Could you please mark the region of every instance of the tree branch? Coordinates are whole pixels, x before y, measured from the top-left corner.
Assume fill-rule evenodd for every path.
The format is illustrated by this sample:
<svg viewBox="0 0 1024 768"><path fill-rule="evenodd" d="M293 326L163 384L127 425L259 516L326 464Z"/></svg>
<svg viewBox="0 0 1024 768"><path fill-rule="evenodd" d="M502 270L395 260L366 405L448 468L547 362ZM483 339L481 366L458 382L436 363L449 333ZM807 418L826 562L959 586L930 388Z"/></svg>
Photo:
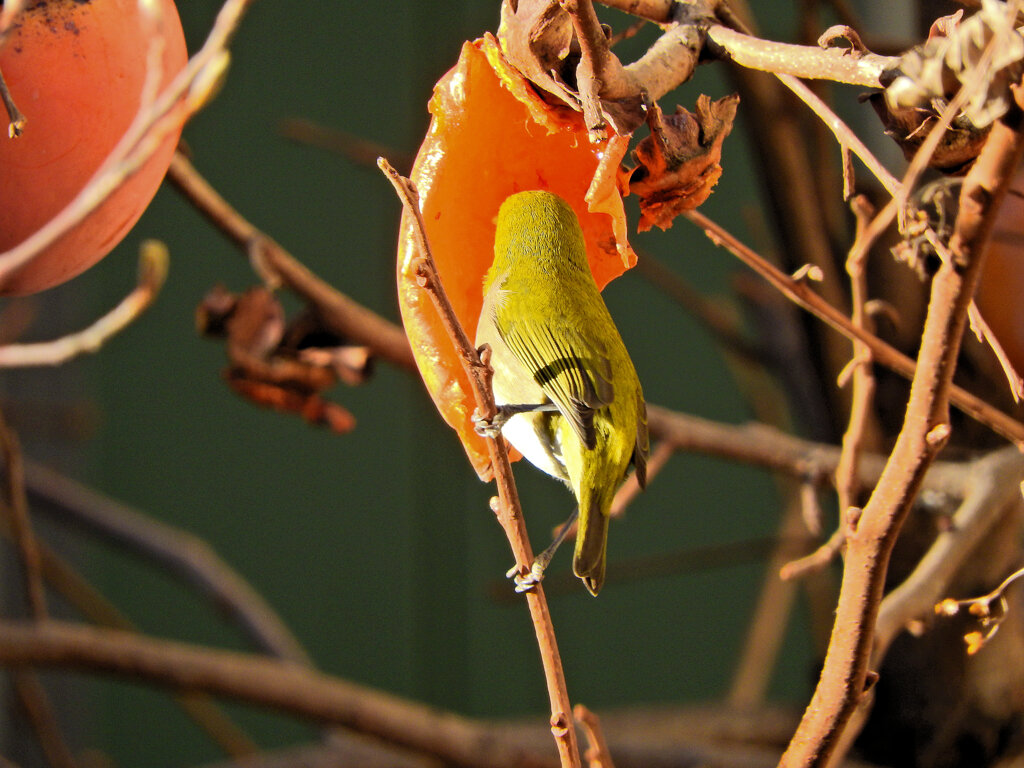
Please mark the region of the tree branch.
<svg viewBox="0 0 1024 768"><path fill-rule="evenodd" d="M402 176L382 157L378 164L396 190L403 204L403 215L413 217L420 262L419 275L449 335L471 384L479 413L485 418L492 418L497 411L491 386L492 371L486 360L481 359L458 320L443 287L427 241L416 193L410 181ZM580 760L571 706L551 616L542 585L538 583L524 593L533 623L544 670L551 710L550 723L563 768L579 768ZM505 439L500 435L486 440L499 497L491 503L512 549L520 574L528 575L534 559L508 455Z"/></svg>
<svg viewBox="0 0 1024 768"><path fill-rule="evenodd" d="M415 370L415 364L407 337L402 329L341 293L320 279L271 238L255 227L228 203L199 173L187 158L179 151L174 154L168 173L168 179L207 219L248 253L255 247L259 249L266 266L290 289L314 307L326 328L342 337L370 348L374 354L409 370Z"/></svg>
<svg viewBox="0 0 1024 768"><path fill-rule="evenodd" d="M60 668L105 673L157 685L204 692L266 707L313 720L341 725L467 768L554 768L553 757L516 746L480 723L410 702L288 662L144 637L140 634L50 621L35 625L19 622L0 621L0 662L6 666Z"/></svg>
<svg viewBox="0 0 1024 768"><path fill-rule="evenodd" d="M308 666L312 662L299 642L257 592L215 554L206 542L193 535L148 517L127 506L80 484L42 465L27 461L24 470L28 493L40 513L54 514L61 523L73 525L176 573L210 598L243 629L257 648L280 659Z"/></svg>
<svg viewBox="0 0 1024 768"><path fill-rule="evenodd" d="M832 638L817 688L800 725L780 763L780 768L825 765L864 691L878 611L890 554L900 529L923 480L925 472L949 436L948 409L950 389L968 310L982 267L995 214L1024 151L1024 143L1015 127L997 122L962 187L960 210L950 247L953 258L944 260L932 281L931 296L904 424L883 474L859 518L848 520L846 561Z"/></svg>
<svg viewBox="0 0 1024 768"><path fill-rule="evenodd" d="M887 343L853 324L848 317L815 293L806 281L787 275L735 238L723 228L696 210L684 214L694 223L715 243L726 248L763 277L784 295L850 339L862 342L871 352L876 362L909 379L914 378L916 367L914 361ZM1024 424L999 411L985 401L955 385L951 385L949 391L950 402L965 413L1014 443L1024 443Z"/></svg>
<svg viewBox="0 0 1024 768"><path fill-rule="evenodd" d="M52 341L27 344L11 344L0 346L0 368L28 367L50 365L60 365L82 354L97 352L112 337L123 330L152 305L164 283L168 268L168 255L166 247L158 241L148 240L141 245L137 286L112 310L85 329Z"/></svg>
<svg viewBox="0 0 1024 768"><path fill-rule="evenodd" d="M770 41L747 35L721 25L712 25L707 32L708 48L720 59L732 61L745 68L809 79L824 79L852 85L881 88L880 75L885 68L895 63L899 59L868 53L853 53L847 49L806 46Z"/></svg>

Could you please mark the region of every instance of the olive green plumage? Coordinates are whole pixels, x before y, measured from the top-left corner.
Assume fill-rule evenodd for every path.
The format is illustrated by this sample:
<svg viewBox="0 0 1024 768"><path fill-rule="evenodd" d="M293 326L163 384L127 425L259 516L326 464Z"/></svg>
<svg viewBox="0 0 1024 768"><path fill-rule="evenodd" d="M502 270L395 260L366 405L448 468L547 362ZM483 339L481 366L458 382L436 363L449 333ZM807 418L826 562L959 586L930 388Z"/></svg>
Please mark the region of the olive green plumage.
<svg viewBox="0 0 1024 768"><path fill-rule="evenodd" d="M558 410L522 413L510 417L501 432L533 464L568 483L578 502L579 514L573 570L595 596L604 582L608 515L612 500L632 461L641 485L645 482L648 441L645 404L636 371L590 272L580 223L570 206L558 196L541 190L515 193L502 204L497 219L494 262L485 279L483 304L475 343L491 345L495 397L498 405L554 403Z"/></svg>

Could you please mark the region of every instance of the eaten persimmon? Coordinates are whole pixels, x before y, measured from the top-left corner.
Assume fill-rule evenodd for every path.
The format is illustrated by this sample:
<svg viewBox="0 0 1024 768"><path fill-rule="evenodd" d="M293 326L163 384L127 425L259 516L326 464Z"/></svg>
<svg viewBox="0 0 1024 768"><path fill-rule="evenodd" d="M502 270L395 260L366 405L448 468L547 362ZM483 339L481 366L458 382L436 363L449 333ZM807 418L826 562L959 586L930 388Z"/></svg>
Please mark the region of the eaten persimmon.
<svg viewBox="0 0 1024 768"><path fill-rule="evenodd" d="M161 78L165 85L184 67L188 55L174 0L162 0L159 24L140 10L138 0L30 0L0 51L0 69L15 104L27 119L23 134L16 138L0 137L0 254L21 243L61 211L86 185L129 128L140 108L147 72L147 58L154 39L163 47ZM168 166L180 134L180 126L168 135L147 162L84 220L12 274L0 286L0 296L33 293L67 281L102 259L130 230L154 196Z"/></svg>
<svg viewBox="0 0 1024 768"><path fill-rule="evenodd" d="M501 203L513 192L542 188L557 194L569 203L580 220L592 273L600 288L635 264L636 256L629 245L623 204L616 175L630 137L613 135L601 144L591 144L582 115L568 107L547 102L506 58L491 34L464 44L457 64L437 82L428 108L433 118L410 175L418 191L425 229L439 274L459 322L473 334L483 302L483 279L494 258L495 220ZM397 268L399 308L421 376L445 421L455 429L478 475L486 480L492 473L486 440L475 432L471 416L475 405L470 384L442 322L418 279L417 262L420 257L412 219L406 212L402 219Z"/></svg>

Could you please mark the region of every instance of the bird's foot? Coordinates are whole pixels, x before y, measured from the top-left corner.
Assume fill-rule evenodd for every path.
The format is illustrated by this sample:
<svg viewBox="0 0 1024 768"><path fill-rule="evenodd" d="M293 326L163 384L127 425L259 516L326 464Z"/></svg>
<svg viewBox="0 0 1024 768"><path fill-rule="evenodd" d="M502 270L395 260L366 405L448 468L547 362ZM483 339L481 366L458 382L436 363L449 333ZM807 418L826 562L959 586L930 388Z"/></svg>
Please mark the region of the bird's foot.
<svg viewBox="0 0 1024 768"><path fill-rule="evenodd" d="M471 417L476 433L484 437L495 438L500 434L503 427L512 416L522 413L549 412L557 411L557 407L553 402L534 404L505 404L497 406L497 411L494 417L488 419L480 415L478 411L474 411Z"/></svg>
<svg viewBox="0 0 1024 768"><path fill-rule="evenodd" d="M486 418L480 415L479 411L474 411L471 417L474 427L474 431L479 435L483 437L495 439L499 436L504 425L511 416L503 414L500 407L493 418Z"/></svg>
<svg viewBox="0 0 1024 768"><path fill-rule="evenodd" d="M525 575L521 573L518 565L512 567L505 575L514 580L516 593L523 593L533 589L543 580L545 569L545 564L538 559L534 561L530 569Z"/></svg>

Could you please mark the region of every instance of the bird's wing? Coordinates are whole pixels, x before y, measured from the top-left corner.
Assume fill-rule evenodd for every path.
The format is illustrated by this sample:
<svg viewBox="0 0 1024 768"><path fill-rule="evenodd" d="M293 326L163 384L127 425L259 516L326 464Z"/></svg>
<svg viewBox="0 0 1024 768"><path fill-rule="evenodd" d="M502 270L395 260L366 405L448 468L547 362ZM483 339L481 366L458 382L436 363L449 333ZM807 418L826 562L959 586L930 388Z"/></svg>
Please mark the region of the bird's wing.
<svg viewBox="0 0 1024 768"><path fill-rule="evenodd" d="M583 444L589 449L595 448L594 411L611 403L614 397L610 360L600 352L588 354L584 352L587 347L575 329L560 329L556 334L547 325L512 321L506 325L498 322L498 330L507 346L523 366L529 370L535 380L569 423Z"/></svg>

